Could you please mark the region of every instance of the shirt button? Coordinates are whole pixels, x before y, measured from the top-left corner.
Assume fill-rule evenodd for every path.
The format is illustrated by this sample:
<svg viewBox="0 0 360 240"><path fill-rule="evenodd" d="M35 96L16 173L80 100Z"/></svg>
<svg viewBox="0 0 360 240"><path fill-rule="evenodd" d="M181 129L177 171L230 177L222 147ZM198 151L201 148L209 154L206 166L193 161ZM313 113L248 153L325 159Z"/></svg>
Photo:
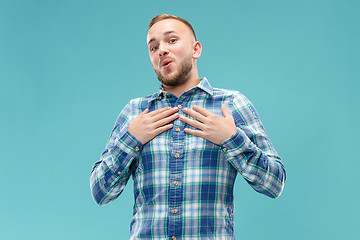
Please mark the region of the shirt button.
<svg viewBox="0 0 360 240"><path fill-rule="evenodd" d="M178 128L180 127L176 128L176 132L180 132L180 128Z"/></svg>
<svg viewBox="0 0 360 240"><path fill-rule="evenodd" d="M180 109L182 108L182 105L178 104L180 105L176 106Z"/></svg>
<svg viewBox="0 0 360 240"><path fill-rule="evenodd" d="M118 175L121 175L122 172L120 171L118 171Z"/></svg>
<svg viewBox="0 0 360 240"><path fill-rule="evenodd" d="M227 148L225 147L222 149L225 153L227 150Z"/></svg>
<svg viewBox="0 0 360 240"><path fill-rule="evenodd" d="M166 97L167 97L167 93L165 92L163 92L163 96Z"/></svg>
<svg viewBox="0 0 360 240"><path fill-rule="evenodd" d="M175 158L179 158L180 154L179 156L179 153L175 153Z"/></svg>
<svg viewBox="0 0 360 240"><path fill-rule="evenodd" d="M237 170L241 173L243 172L241 169Z"/></svg>
<svg viewBox="0 0 360 240"><path fill-rule="evenodd" d="M172 236L172 240L176 240L177 239L176 236Z"/></svg>
<svg viewBox="0 0 360 240"><path fill-rule="evenodd" d="M135 148L135 151L139 151L139 147L137 145Z"/></svg>
<svg viewBox="0 0 360 240"><path fill-rule="evenodd" d="M174 208L172 211L175 215L178 211L178 210Z"/></svg>
<svg viewBox="0 0 360 240"><path fill-rule="evenodd" d="M179 185L178 181L175 181L172 183L176 186L178 186Z"/></svg>

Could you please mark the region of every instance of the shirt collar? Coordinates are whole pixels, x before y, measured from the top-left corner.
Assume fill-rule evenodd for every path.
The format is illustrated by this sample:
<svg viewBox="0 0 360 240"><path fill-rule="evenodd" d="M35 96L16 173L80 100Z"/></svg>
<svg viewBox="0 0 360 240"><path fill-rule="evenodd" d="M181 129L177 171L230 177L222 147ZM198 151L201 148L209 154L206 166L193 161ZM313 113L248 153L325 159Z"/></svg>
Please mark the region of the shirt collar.
<svg viewBox="0 0 360 240"><path fill-rule="evenodd" d="M210 95L212 96L213 94L213 88L210 84L206 77L205 77L201 79L200 78L200 83L195 87L196 89L196 87L201 89L206 92Z"/></svg>
<svg viewBox="0 0 360 240"><path fill-rule="evenodd" d="M200 89L212 96L213 94L213 88L210 84L206 77L200 79L200 83L193 88L185 92L193 92L197 89ZM164 96L166 96L166 92L160 84L159 91L150 96L149 102L160 99Z"/></svg>

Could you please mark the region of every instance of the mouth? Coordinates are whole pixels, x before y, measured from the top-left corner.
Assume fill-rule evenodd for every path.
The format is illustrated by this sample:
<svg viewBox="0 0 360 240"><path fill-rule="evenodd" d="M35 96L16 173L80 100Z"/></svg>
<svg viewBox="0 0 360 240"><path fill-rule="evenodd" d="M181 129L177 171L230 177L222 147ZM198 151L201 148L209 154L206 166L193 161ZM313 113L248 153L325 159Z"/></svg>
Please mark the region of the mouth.
<svg viewBox="0 0 360 240"><path fill-rule="evenodd" d="M161 66L165 68L167 68L171 65L172 61L170 60L165 60L163 61Z"/></svg>

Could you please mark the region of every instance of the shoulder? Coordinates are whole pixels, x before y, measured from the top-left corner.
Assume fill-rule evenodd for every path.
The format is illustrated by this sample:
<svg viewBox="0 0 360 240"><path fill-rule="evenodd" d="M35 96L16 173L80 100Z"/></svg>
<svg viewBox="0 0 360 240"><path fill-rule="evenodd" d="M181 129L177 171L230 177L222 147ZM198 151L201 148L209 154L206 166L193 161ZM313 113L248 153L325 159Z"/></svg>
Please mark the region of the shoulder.
<svg viewBox="0 0 360 240"><path fill-rule="evenodd" d="M240 91L234 90L225 89L219 88L213 88L213 97L217 98L221 98L230 103L228 104L246 105L251 104L251 103L247 97L242 93Z"/></svg>
<svg viewBox="0 0 360 240"><path fill-rule="evenodd" d="M147 108L148 108L149 102L154 94L143 97L134 98L127 102L127 103L122 109L120 112L116 121L116 125L123 126L124 124L129 122Z"/></svg>
<svg viewBox="0 0 360 240"><path fill-rule="evenodd" d="M236 90L231 90L218 88L214 88L213 91L215 99L216 98L221 98L227 106L229 111L232 112L234 118L237 123L242 126L247 125L255 121L259 118L258 114L254 106L246 96L242 93Z"/></svg>
<svg viewBox="0 0 360 240"><path fill-rule="evenodd" d="M156 93L142 97L134 98L129 101L127 105L129 107L130 107L133 112L141 112L145 110L145 109L149 107L149 103L158 96L158 93Z"/></svg>

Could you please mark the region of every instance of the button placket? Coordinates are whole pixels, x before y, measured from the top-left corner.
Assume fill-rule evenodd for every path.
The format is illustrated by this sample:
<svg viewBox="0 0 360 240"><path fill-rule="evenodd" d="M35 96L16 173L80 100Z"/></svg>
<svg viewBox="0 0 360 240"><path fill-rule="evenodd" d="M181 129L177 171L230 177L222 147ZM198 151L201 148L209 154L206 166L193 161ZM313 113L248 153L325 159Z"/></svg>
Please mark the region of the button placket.
<svg viewBox="0 0 360 240"><path fill-rule="evenodd" d="M173 236L172 240L173 239L178 239L175 237L181 234L182 228L182 223L181 206L183 195L182 180L183 176L184 160L185 134L182 130L185 124L178 118L173 122L174 126L170 134L172 143L170 151L171 156L169 162L169 182L168 201L169 205L168 212L169 216L168 229L169 229L168 233L170 237ZM178 108L178 114L182 115L183 113L182 109L187 105L182 101L185 99L175 99L177 100L171 104Z"/></svg>

